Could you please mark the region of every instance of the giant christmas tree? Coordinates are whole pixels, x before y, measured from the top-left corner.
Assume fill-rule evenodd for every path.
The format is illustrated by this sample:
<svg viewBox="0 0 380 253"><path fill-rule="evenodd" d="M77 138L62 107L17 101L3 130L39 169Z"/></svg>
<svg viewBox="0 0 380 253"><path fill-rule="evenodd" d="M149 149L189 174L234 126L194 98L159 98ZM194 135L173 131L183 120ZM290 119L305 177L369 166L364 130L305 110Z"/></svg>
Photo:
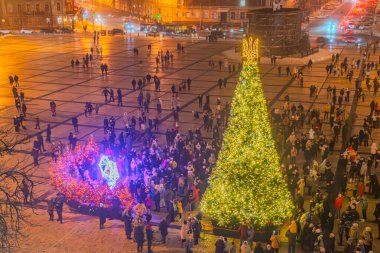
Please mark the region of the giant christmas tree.
<svg viewBox="0 0 380 253"><path fill-rule="evenodd" d="M233 227L243 222L258 228L268 224L279 225L292 212L293 204L279 165L279 158L271 132L267 109L258 67L258 41L250 37L243 40L242 49L243 61L243 67L233 99L228 128L225 132L222 149L216 166L210 178L210 186L207 190L202 200L202 211L220 226Z"/></svg>

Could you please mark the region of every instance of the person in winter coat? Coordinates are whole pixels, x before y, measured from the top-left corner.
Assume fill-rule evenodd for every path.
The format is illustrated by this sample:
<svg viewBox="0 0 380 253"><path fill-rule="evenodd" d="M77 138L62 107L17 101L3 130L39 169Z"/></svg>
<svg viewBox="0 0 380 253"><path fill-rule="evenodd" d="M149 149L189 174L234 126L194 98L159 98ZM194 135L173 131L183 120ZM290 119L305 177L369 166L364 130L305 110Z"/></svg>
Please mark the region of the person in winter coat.
<svg viewBox="0 0 380 253"><path fill-rule="evenodd" d="M162 219L159 225L159 229L161 234L163 243L165 244L166 242L166 237L168 234L168 224L165 218L163 219Z"/></svg>
<svg viewBox="0 0 380 253"><path fill-rule="evenodd" d="M380 200L378 200L376 204L375 209L373 215L375 216L378 227L378 238L376 239L380 239Z"/></svg>
<svg viewBox="0 0 380 253"><path fill-rule="evenodd" d="M352 239L353 244L356 245L358 241L359 236L358 225L357 223L353 223L349 231L349 238Z"/></svg>
<svg viewBox="0 0 380 253"><path fill-rule="evenodd" d="M127 238L127 239L131 240L132 239L131 236L133 230L132 225L133 218L132 215L132 210L130 209L125 209L122 216L124 223L124 227Z"/></svg>
<svg viewBox="0 0 380 253"><path fill-rule="evenodd" d="M104 207L103 208L103 204L99 204L101 205L99 209L99 225L100 229L104 229L104 225L106 222L106 211Z"/></svg>
<svg viewBox="0 0 380 253"><path fill-rule="evenodd" d="M251 248L249 246L247 241L244 241L242 245L241 246L241 253L251 253Z"/></svg>
<svg viewBox="0 0 380 253"><path fill-rule="evenodd" d="M293 220L290 225L288 232L287 231L286 235L288 238L288 253L295 253L296 240L297 234L297 226L295 221Z"/></svg>
<svg viewBox="0 0 380 253"><path fill-rule="evenodd" d="M375 159L377 152L378 148L377 147L377 143L375 142L373 142L371 146L370 151L372 159L373 160Z"/></svg>
<svg viewBox="0 0 380 253"><path fill-rule="evenodd" d="M254 253L264 253L264 250L262 244L259 242L257 242L256 245L253 250Z"/></svg>
<svg viewBox="0 0 380 253"><path fill-rule="evenodd" d="M48 207L49 221L54 221L54 213L55 201L53 197L51 197L50 202L49 200Z"/></svg>
<svg viewBox="0 0 380 253"><path fill-rule="evenodd" d="M326 253L334 253L335 251L335 237L334 233L330 233L329 236L330 237L326 240L325 247Z"/></svg>
<svg viewBox="0 0 380 253"><path fill-rule="evenodd" d="M236 246L234 242L232 242L231 245L230 252L228 253L237 253Z"/></svg>
<svg viewBox="0 0 380 253"><path fill-rule="evenodd" d="M335 209L337 218L340 218L340 213L342 208L343 202L343 198L342 194L339 193L337 198L335 200Z"/></svg>
<svg viewBox="0 0 380 253"><path fill-rule="evenodd" d="M271 243L271 247L272 247L274 253L278 253L279 251L280 244L280 240L279 236L278 236L276 231L273 231L273 233L270 238Z"/></svg>
<svg viewBox="0 0 380 253"><path fill-rule="evenodd" d="M138 253L142 253L143 251L143 245L145 240L144 237L144 226L143 224L139 224L139 225L134 227L134 238L137 244L137 251Z"/></svg>
<svg viewBox="0 0 380 253"><path fill-rule="evenodd" d="M349 238L346 243L344 250L344 253L350 253L354 252L355 247L356 245L354 244L352 239L350 238Z"/></svg>
<svg viewBox="0 0 380 253"><path fill-rule="evenodd" d="M274 252L273 249L270 244L267 244L264 250L264 253L273 253Z"/></svg>
<svg viewBox="0 0 380 253"><path fill-rule="evenodd" d="M366 253L365 249L364 242L363 240L359 240L357 245L356 246L355 251L356 249L355 253Z"/></svg>
<svg viewBox="0 0 380 253"><path fill-rule="evenodd" d="M148 221L145 227L147 241L148 249L148 253L152 253L153 252L151 248L152 247L153 235L152 224L149 222Z"/></svg>
<svg viewBox="0 0 380 253"><path fill-rule="evenodd" d="M180 232L181 244L181 248L183 248L183 246L186 241L188 229L187 221L185 220L182 225L181 228Z"/></svg>
<svg viewBox="0 0 380 253"><path fill-rule="evenodd" d="M367 226L363 232L362 231L361 238L362 238L365 250L365 252L368 252L372 250L373 241L373 237L371 229L372 228Z"/></svg>
<svg viewBox="0 0 380 253"><path fill-rule="evenodd" d="M215 253L224 253L225 243L224 244L224 239L221 235L218 240L215 243Z"/></svg>
<svg viewBox="0 0 380 253"><path fill-rule="evenodd" d="M367 212L368 204L367 200L363 195L361 203L362 216L365 221L367 218Z"/></svg>
<svg viewBox="0 0 380 253"><path fill-rule="evenodd" d="M241 224L238 229L240 237L240 244L242 245L244 241L246 241L248 238L248 227L246 223L245 222Z"/></svg>

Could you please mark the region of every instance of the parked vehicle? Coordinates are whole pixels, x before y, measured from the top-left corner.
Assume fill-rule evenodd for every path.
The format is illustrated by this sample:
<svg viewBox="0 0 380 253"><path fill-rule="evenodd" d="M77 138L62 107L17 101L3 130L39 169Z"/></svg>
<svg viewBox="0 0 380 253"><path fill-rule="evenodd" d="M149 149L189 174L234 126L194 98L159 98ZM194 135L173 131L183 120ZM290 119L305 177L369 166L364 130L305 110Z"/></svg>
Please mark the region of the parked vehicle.
<svg viewBox="0 0 380 253"><path fill-rule="evenodd" d="M50 28L42 28L44 29L40 29L40 33L51 33L49 34L54 33L56 32L54 29Z"/></svg>
<svg viewBox="0 0 380 253"><path fill-rule="evenodd" d="M358 40L354 37L350 36L348 37L344 37L342 40L348 44L356 43L357 41Z"/></svg>
<svg viewBox="0 0 380 253"><path fill-rule="evenodd" d="M147 36L153 36L154 37L159 36L159 32L155 31L151 31L147 33Z"/></svg>
<svg viewBox="0 0 380 253"><path fill-rule="evenodd" d="M122 29L113 29L107 32L109 33L107 34L111 35L115 35L120 34L118 35L123 35L124 33Z"/></svg>
<svg viewBox="0 0 380 253"><path fill-rule="evenodd" d="M74 30L73 30L69 28L63 28L56 31L59 33L65 33L69 34L70 33L74 33Z"/></svg>
<svg viewBox="0 0 380 253"><path fill-rule="evenodd" d="M32 34L33 32L33 30L31 29L26 28L22 28L20 31L21 34Z"/></svg>
<svg viewBox="0 0 380 253"><path fill-rule="evenodd" d="M10 30L2 29L0 31L0 35L9 34L12 32Z"/></svg>

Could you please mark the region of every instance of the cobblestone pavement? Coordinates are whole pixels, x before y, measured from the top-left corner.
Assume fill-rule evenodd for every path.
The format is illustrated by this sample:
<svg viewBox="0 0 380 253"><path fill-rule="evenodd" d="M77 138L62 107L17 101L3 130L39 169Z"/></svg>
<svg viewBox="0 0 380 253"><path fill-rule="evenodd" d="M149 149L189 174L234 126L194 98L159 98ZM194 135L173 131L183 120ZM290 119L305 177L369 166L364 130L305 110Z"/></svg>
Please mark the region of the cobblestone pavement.
<svg viewBox="0 0 380 253"><path fill-rule="evenodd" d="M198 109L197 95L210 93L212 106L216 108L216 99L220 97L223 104L231 99L239 74L230 74L227 68L208 68L208 62L212 58L217 66L218 59L223 60L236 45L236 41L221 41L213 44L202 40L141 37L106 36L100 39L104 59L96 59L88 71L84 71L81 66L72 68L70 64L71 59L81 59L94 45L91 35L34 35L26 36L0 38L0 97L0 126L12 126L12 116L17 115L10 86L7 77L16 74L20 77L20 88L24 91L28 108L27 115L27 130L22 130L18 138L32 141L18 145L16 154L0 158L10 168L17 164L17 169L31 174L36 182L35 193L36 204L35 213L29 212L32 225L25 225L25 237L20 240L21 249L28 252L135 252L135 244L125 239L122 223L115 221L107 221L105 230L98 230L98 218L82 215L64 206L64 225L48 221L45 200L56 194L54 187L50 185L48 171L50 157L48 151L40 157L40 165L34 168L31 155L32 143L38 130L34 130L34 120L37 115L41 121L41 131L45 130L49 123L52 127L52 142L60 140L66 143L69 132L73 130L70 119L76 115L79 120L79 141L85 141L91 134L99 143L103 138L103 116L115 116L117 131L123 129L123 113L137 114L137 91L132 90L131 81L133 77L140 78L148 73L155 73L155 57L159 49L173 51L179 42L185 46L185 53L174 53L174 63L166 68L160 68L158 75L161 79L161 91L156 93L152 84L143 89L152 93L152 106L149 117L155 117L155 102L160 97L163 103L163 109L158 134L164 142L166 129L174 125L171 113L171 84L177 84L189 77L193 80L191 90L181 92L179 102L181 107L180 120L180 132L201 127L201 120L194 120L192 111ZM264 63L260 65L263 87L270 107L281 108L285 96L289 94L291 103L302 103L306 110L310 108L323 108L326 103L326 89L328 84L335 85L338 90L342 87L353 89L354 83L350 84L344 77L326 77L325 67L331 60L324 60L315 64L311 70L304 68L305 84L303 88L284 74L279 76L276 67ZM155 252L183 252L179 247L179 232L175 225L170 232L168 245L154 244ZM101 92L103 87L121 88L123 95L123 107L118 107L117 102L105 104ZM356 109L357 118L353 132L358 131L362 118L367 114L369 101L373 95L369 95L366 102L360 102ZM358 48L341 46L330 48L343 54L341 58L358 58L360 54ZM83 116L85 102L100 103L100 114L87 117ZM321 89L317 98L309 98L309 87L313 83ZM101 62L107 63L109 67L109 76L102 77L99 66ZM57 117L52 117L48 106L53 99L57 104ZM217 80L228 76L227 88L218 89ZM152 44L152 56L147 55L147 44ZM368 214L372 213L374 200L370 199ZM323 132L332 135L326 121ZM133 47L139 48L139 56L133 56ZM331 158L336 158L340 147L340 142ZM373 139L378 139L379 130L374 130ZM351 102L346 104L347 115L351 108ZM162 214L155 214L154 221L158 221ZM374 247L380 248L377 240ZM282 66L288 65L284 59ZM233 64L237 65L236 61L232 60Z"/></svg>

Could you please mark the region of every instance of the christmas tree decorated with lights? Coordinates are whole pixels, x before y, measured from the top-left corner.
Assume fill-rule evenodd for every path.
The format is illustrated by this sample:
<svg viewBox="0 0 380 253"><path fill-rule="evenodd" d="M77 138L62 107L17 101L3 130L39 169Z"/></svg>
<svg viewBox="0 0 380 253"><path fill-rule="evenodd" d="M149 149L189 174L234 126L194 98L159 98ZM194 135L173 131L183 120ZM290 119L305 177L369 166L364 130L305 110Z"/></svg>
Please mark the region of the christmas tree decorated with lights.
<svg viewBox="0 0 380 253"><path fill-rule="evenodd" d="M217 165L210 178L210 185L202 200L202 211L220 226L227 227L235 227L244 222L256 228L260 228L266 225L281 225L285 218L290 216L293 209L293 204L286 183L280 170L279 158L272 135L268 115L266 101L263 91L258 66L258 40L249 37L243 40L242 48L243 66L233 99L228 128L225 132L222 149L219 154Z"/></svg>

